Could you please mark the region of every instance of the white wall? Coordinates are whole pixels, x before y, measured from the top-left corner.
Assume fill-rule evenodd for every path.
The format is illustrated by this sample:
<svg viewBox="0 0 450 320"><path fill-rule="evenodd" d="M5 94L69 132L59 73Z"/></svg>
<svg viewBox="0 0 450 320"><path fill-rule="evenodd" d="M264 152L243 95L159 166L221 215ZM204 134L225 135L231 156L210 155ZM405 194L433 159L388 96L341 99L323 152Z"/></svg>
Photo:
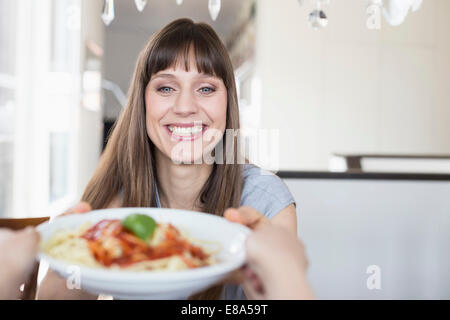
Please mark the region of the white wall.
<svg viewBox="0 0 450 320"><path fill-rule="evenodd" d="M450 299L450 196L450 181L407 181L361 180L299 179L284 179L297 202L298 230L300 238L304 241L310 265L308 273L308 277L317 296L322 299ZM367 266L378 265L381 271L381 290L369 290L366 284L368 277Z"/></svg>
<svg viewBox="0 0 450 320"><path fill-rule="evenodd" d="M450 55L450 21L447 16L450 11L450 0L424 0L421 10L410 14L402 26L392 27L382 21L381 30L369 30L366 26L366 1L358 0L333 1L324 9L329 18L329 27L320 31L313 30L308 26L307 17L312 8L309 1L301 8L295 0L283 1L283 5L276 1L258 0L258 25L256 71L262 82L262 107L260 128L280 128L280 169L327 169L329 156L332 152L383 153L450 153Z"/></svg>

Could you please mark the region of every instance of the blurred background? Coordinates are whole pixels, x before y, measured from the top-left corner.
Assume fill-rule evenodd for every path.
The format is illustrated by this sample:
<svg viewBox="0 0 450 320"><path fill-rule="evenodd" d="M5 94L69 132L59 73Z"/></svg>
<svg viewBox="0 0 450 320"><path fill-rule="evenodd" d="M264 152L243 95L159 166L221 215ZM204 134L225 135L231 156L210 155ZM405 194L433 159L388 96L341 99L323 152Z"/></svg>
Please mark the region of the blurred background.
<svg viewBox="0 0 450 320"><path fill-rule="evenodd" d="M450 298L450 125L450 19L450 1L444 0L183 0L0 0L0 217L52 216L62 212L78 201L97 164L109 131L124 106L137 55L151 35L176 18L186 17L211 24L226 45L234 66L237 83L242 127L250 130L275 129L280 139L270 142L269 154L276 154L274 162L264 162L264 155L250 159L260 166L276 169L296 198L299 218L299 235L305 240L311 262L310 279L320 298ZM380 266L383 281L381 289L368 289L366 282L369 265ZM268 137L247 135L248 144L269 145Z"/></svg>

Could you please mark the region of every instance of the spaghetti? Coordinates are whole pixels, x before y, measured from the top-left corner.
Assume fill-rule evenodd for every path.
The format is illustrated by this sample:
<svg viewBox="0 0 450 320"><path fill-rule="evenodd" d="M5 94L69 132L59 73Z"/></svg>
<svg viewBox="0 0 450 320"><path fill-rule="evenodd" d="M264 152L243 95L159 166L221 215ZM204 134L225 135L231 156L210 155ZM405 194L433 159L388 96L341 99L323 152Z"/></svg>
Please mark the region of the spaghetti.
<svg viewBox="0 0 450 320"><path fill-rule="evenodd" d="M158 270L175 271L211 265L216 262L211 253L198 245L193 244L193 240L184 235L172 224L155 223L156 227L149 239L143 239L137 236L138 232L133 232L124 226L123 221L116 219L104 219L93 225L87 224L82 225L76 230L61 230L55 233L48 241L43 244L43 251L54 258L91 267L139 271Z"/></svg>

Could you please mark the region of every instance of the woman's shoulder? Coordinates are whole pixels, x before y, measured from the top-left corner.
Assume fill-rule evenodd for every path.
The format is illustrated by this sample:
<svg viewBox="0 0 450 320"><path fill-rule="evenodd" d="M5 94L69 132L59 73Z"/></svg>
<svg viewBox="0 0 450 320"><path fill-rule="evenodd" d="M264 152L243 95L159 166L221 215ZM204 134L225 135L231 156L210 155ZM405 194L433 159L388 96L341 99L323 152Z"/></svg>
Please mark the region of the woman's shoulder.
<svg viewBox="0 0 450 320"><path fill-rule="evenodd" d="M267 170L261 168L253 164L243 164L243 175L244 183L241 198L241 205L247 205L255 208L269 218L272 217L287 206L292 203L296 205L294 198L285 182L275 174Z"/></svg>
<svg viewBox="0 0 450 320"><path fill-rule="evenodd" d="M248 163L243 165L243 171L244 185L249 186L255 186L263 190L272 191L272 189L275 189L286 186L283 180L276 175L272 172L259 167L254 164Z"/></svg>

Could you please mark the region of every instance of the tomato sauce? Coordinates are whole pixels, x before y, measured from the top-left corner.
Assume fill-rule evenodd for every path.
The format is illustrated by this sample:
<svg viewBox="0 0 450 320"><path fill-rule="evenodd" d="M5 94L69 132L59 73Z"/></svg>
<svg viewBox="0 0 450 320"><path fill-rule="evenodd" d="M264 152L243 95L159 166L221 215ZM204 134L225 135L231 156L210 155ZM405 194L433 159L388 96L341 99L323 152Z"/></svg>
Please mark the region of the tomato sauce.
<svg viewBox="0 0 450 320"><path fill-rule="evenodd" d="M182 257L188 267L196 267L193 263L182 254L189 252L192 256L201 260L208 258L208 255L199 247L192 245L186 240L182 238L178 230L173 226L169 224L165 232L164 239L158 246L151 246L133 234L123 227L120 220L105 220L100 221L85 232L81 237L88 241L88 246L97 261L106 266L110 266L115 264L121 267L126 267L138 262L154 260L168 257L178 255ZM109 242L111 245L104 245ZM116 253L119 249L119 254Z"/></svg>

